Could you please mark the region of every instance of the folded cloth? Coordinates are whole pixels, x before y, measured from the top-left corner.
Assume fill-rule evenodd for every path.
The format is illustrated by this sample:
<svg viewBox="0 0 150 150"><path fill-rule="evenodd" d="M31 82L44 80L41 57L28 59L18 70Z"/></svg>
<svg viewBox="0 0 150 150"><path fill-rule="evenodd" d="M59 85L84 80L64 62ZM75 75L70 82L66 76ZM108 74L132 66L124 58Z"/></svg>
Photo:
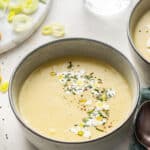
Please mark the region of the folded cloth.
<svg viewBox="0 0 150 150"><path fill-rule="evenodd" d="M129 146L129 150L146 150L136 139L134 133L131 135L130 141L131 141Z"/></svg>
<svg viewBox="0 0 150 150"><path fill-rule="evenodd" d="M133 120L133 125L132 130L133 132L130 138L129 150L145 150L147 149L143 147L137 140L134 133L134 122ZM150 100L150 87L148 88L146 88L142 89L141 94L141 96L140 101L138 106L141 106L139 105L146 101ZM137 114L136 112L135 116ZM133 117L136 118L136 117L137 116ZM138 112L138 109L137 110Z"/></svg>

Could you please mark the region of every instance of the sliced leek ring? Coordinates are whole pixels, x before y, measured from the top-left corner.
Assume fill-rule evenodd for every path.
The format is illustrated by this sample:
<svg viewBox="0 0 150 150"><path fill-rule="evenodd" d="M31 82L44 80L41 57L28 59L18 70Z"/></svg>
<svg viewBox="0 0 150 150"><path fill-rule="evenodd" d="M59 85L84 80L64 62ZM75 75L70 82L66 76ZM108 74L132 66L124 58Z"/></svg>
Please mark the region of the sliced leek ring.
<svg viewBox="0 0 150 150"><path fill-rule="evenodd" d="M52 27L49 25L45 26L42 28L42 34L45 35L51 35L53 31L52 32Z"/></svg>
<svg viewBox="0 0 150 150"><path fill-rule="evenodd" d="M63 30L61 31L53 31L52 35L55 37L64 37L65 33L65 31Z"/></svg>
<svg viewBox="0 0 150 150"><path fill-rule="evenodd" d="M13 11L17 14L21 13L22 11L22 6L23 5L19 4L10 3L8 7L9 11Z"/></svg>
<svg viewBox="0 0 150 150"><path fill-rule="evenodd" d="M15 16L13 20L13 30L18 33L26 31L30 29L32 25L32 18L29 16L23 14L19 14Z"/></svg>
<svg viewBox="0 0 150 150"><path fill-rule="evenodd" d="M21 3L17 2L19 3L10 2L8 8L9 12L8 13L7 19L9 23L10 21L10 24L13 20L14 16L22 12L22 7Z"/></svg>
<svg viewBox="0 0 150 150"><path fill-rule="evenodd" d="M8 14L7 19L10 24L13 20L16 14L14 11L10 11Z"/></svg>
<svg viewBox="0 0 150 150"><path fill-rule="evenodd" d="M38 8L39 1L37 0L25 0L22 5L22 10L24 14L33 14Z"/></svg>
<svg viewBox="0 0 150 150"><path fill-rule="evenodd" d="M63 37L65 34L64 26L58 23L54 23L50 26L52 26L52 35L55 37Z"/></svg>
<svg viewBox="0 0 150 150"><path fill-rule="evenodd" d="M6 9L8 7L10 0L0 0L0 9Z"/></svg>

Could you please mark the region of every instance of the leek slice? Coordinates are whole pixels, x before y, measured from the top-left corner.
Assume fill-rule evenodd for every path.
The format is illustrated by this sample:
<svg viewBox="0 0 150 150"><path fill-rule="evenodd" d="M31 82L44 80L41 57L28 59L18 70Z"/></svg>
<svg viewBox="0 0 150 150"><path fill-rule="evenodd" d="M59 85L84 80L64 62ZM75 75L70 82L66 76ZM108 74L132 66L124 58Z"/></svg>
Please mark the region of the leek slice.
<svg viewBox="0 0 150 150"><path fill-rule="evenodd" d="M0 0L0 9L4 9L8 7L10 0Z"/></svg>
<svg viewBox="0 0 150 150"><path fill-rule="evenodd" d="M7 18L8 22L11 23L16 15L22 12L22 5L20 4L10 3L8 7L9 10Z"/></svg>
<svg viewBox="0 0 150 150"><path fill-rule="evenodd" d="M13 24L13 29L14 31L19 33L22 32L26 31L30 29L32 25L32 18L29 16L23 14L19 14L15 16L14 15Z"/></svg>
<svg viewBox="0 0 150 150"><path fill-rule="evenodd" d="M0 87L0 92L5 93L8 91L9 83L10 82L5 82L1 84Z"/></svg>
<svg viewBox="0 0 150 150"><path fill-rule="evenodd" d="M23 13L28 14L33 14L38 8L39 1L37 0L25 0L22 5L22 9Z"/></svg>
<svg viewBox="0 0 150 150"><path fill-rule="evenodd" d="M8 6L8 14L7 19L10 24L13 20L14 16L22 12L22 3L21 5L22 0L11 0Z"/></svg>
<svg viewBox="0 0 150 150"><path fill-rule="evenodd" d="M55 37L63 37L65 34L64 26L58 23L54 23L50 26L52 26L52 35Z"/></svg>
<svg viewBox="0 0 150 150"><path fill-rule="evenodd" d="M8 14L7 19L10 24L13 20L16 14L14 11L10 11Z"/></svg>
<svg viewBox="0 0 150 150"><path fill-rule="evenodd" d="M52 32L52 27L49 25L45 26L42 28L42 34L45 35L51 35L53 31Z"/></svg>
<svg viewBox="0 0 150 150"><path fill-rule="evenodd" d="M10 3L8 7L9 11L13 11L17 14L21 13L22 11L22 6L23 5L19 4Z"/></svg>

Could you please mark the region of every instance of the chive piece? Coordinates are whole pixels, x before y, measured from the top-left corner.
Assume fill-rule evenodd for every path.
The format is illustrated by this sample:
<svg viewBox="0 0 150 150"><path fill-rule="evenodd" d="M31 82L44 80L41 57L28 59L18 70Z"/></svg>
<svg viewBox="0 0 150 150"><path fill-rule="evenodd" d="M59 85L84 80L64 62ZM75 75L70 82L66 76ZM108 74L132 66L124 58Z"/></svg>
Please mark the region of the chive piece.
<svg viewBox="0 0 150 150"><path fill-rule="evenodd" d="M95 109L93 109L87 112L89 115L92 114Z"/></svg>
<svg viewBox="0 0 150 150"><path fill-rule="evenodd" d="M102 83L102 80L100 79L98 79L98 83Z"/></svg>
<svg viewBox="0 0 150 150"><path fill-rule="evenodd" d="M87 88L91 89L93 87L90 85L88 85Z"/></svg>
<svg viewBox="0 0 150 150"><path fill-rule="evenodd" d="M92 76L94 73L95 72L91 72L90 75Z"/></svg>
<svg viewBox="0 0 150 150"><path fill-rule="evenodd" d="M98 131L103 132L105 131L101 129L96 126L95 129Z"/></svg>
<svg viewBox="0 0 150 150"><path fill-rule="evenodd" d="M72 62L70 60L69 63L67 67L69 69L71 69L73 66Z"/></svg>
<svg viewBox="0 0 150 150"><path fill-rule="evenodd" d="M99 90L98 89L94 89L95 91L99 93Z"/></svg>
<svg viewBox="0 0 150 150"><path fill-rule="evenodd" d="M85 124L88 120L88 118L83 118L82 120Z"/></svg>

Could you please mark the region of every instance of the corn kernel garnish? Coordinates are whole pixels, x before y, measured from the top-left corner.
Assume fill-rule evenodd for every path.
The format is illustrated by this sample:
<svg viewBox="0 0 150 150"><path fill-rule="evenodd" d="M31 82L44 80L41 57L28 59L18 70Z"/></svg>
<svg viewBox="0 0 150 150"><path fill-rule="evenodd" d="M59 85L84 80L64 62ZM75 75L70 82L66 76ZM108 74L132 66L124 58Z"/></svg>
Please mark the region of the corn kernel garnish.
<svg viewBox="0 0 150 150"><path fill-rule="evenodd" d="M56 76L56 74L53 70L52 72L50 72L51 77L52 76Z"/></svg>
<svg viewBox="0 0 150 150"><path fill-rule="evenodd" d="M83 85L83 81L79 81L81 80L77 81L77 85Z"/></svg>
<svg viewBox="0 0 150 150"><path fill-rule="evenodd" d="M80 127L84 127L84 124L82 123L79 124Z"/></svg>
<svg viewBox="0 0 150 150"><path fill-rule="evenodd" d="M46 27L45 25L42 29L42 34L45 35L51 35L52 33L52 27L48 25Z"/></svg>
<svg viewBox="0 0 150 150"><path fill-rule="evenodd" d="M101 99L102 101L106 101L107 99L107 97L105 93L103 95L102 93Z"/></svg>
<svg viewBox="0 0 150 150"><path fill-rule="evenodd" d="M58 78L60 80L64 78L64 76L63 75L59 75Z"/></svg>
<svg viewBox="0 0 150 150"><path fill-rule="evenodd" d="M88 100L84 99L80 99L79 101L80 103L84 103Z"/></svg>
<svg viewBox="0 0 150 150"><path fill-rule="evenodd" d="M101 108L103 105L103 103L102 102L98 102L97 101L96 106Z"/></svg>
<svg viewBox="0 0 150 150"><path fill-rule="evenodd" d="M0 86L0 92L4 93L8 91L9 83L10 82L3 82Z"/></svg>
<svg viewBox="0 0 150 150"><path fill-rule="evenodd" d="M78 131L77 135L82 136L83 136L84 132L82 131Z"/></svg>
<svg viewBox="0 0 150 150"><path fill-rule="evenodd" d="M104 118L102 116L98 116L95 118L99 121L100 121Z"/></svg>

